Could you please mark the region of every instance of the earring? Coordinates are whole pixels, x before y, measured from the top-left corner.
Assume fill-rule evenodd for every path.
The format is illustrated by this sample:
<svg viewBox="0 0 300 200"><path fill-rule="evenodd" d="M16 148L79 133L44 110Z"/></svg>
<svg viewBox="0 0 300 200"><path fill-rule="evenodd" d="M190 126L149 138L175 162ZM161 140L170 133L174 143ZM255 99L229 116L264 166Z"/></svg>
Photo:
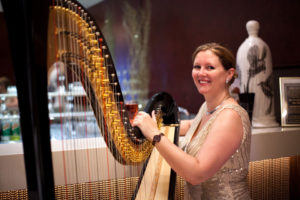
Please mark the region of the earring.
<svg viewBox="0 0 300 200"><path fill-rule="evenodd" d="M229 82L229 79L226 79L226 84L230 83Z"/></svg>

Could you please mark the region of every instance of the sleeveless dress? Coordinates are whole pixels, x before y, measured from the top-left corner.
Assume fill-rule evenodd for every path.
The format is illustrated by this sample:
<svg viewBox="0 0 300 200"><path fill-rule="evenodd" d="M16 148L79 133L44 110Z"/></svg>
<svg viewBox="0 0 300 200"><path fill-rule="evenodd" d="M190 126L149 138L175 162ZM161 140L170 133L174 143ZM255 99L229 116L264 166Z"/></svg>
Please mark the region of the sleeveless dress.
<svg viewBox="0 0 300 200"><path fill-rule="evenodd" d="M185 137L181 142L180 145L187 153L193 156L196 156L202 145L205 141L211 126L221 111L225 109L232 109L238 113L242 119L243 129L243 137L240 146L230 158L212 177L198 185L192 185L186 182L185 189L185 199L220 200L238 199L245 200L251 199L248 189L247 177L250 154L251 132L251 127L248 115L244 109L238 105L232 104L228 104L223 106L213 113L211 117L195 137L191 140L192 137L197 129L202 117L206 113L207 107L205 102L201 107Z"/></svg>

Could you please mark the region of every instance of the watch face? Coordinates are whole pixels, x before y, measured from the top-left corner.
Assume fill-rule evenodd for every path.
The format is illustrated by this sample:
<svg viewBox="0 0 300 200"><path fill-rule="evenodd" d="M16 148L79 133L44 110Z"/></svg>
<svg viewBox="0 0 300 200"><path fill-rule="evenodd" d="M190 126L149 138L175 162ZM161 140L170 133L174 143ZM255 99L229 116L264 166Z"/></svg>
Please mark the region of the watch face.
<svg viewBox="0 0 300 200"><path fill-rule="evenodd" d="M156 135L154 136L155 142L159 142L161 137L160 135Z"/></svg>
<svg viewBox="0 0 300 200"><path fill-rule="evenodd" d="M155 143L159 142L161 140L161 136L165 135L162 133L158 134L160 135L156 135L153 137L152 144L155 145Z"/></svg>
<svg viewBox="0 0 300 200"><path fill-rule="evenodd" d="M152 144L155 145L155 143L159 142L160 141L160 137L162 136L158 135L155 135L153 138Z"/></svg>

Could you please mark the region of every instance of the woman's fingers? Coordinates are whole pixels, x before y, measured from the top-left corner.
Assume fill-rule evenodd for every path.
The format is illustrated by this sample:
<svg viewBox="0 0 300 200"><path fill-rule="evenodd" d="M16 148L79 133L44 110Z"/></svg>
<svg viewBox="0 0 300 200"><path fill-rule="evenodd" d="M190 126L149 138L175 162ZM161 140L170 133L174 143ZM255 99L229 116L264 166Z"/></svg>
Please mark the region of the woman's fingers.
<svg viewBox="0 0 300 200"><path fill-rule="evenodd" d="M157 123L155 111L153 110L151 114L152 115L152 119L156 122L154 123Z"/></svg>
<svg viewBox="0 0 300 200"><path fill-rule="evenodd" d="M148 113L141 111L136 115L136 116L133 121L132 125L140 128L143 134L147 139L151 140L155 134L158 134L159 132L158 127L157 129L156 117L154 112L151 113L152 116L151 117Z"/></svg>
<svg viewBox="0 0 300 200"><path fill-rule="evenodd" d="M157 123L155 111L153 110L151 114L151 117L150 116L149 114L143 111L138 112L133 121L134 123L133 122L133 126L134 124L137 125L137 123L142 122L145 120L147 120L147 121L151 118L152 118L152 120L156 123Z"/></svg>
<svg viewBox="0 0 300 200"><path fill-rule="evenodd" d="M133 126L137 126L141 125L141 123L146 116L147 114L148 116L148 114L142 111L138 112L133 121L133 125L132 123Z"/></svg>

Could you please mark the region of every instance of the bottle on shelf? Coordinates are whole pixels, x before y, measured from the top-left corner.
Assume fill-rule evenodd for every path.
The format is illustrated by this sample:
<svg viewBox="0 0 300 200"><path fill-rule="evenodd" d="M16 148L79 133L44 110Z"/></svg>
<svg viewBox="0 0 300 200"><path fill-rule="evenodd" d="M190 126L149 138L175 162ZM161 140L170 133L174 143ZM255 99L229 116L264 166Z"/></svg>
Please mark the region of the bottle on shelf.
<svg viewBox="0 0 300 200"><path fill-rule="evenodd" d="M11 131L10 140L13 141L19 141L21 138L20 129L20 125L19 121L18 114L16 111L15 113L13 113L12 117L10 123L11 121Z"/></svg>
<svg viewBox="0 0 300 200"><path fill-rule="evenodd" d="M1 130L2 128L1 141L4 142L8 142L10 141L11 133L11 125L10 120L7 114L6 113L5 111L3 114L3 119L1 121Z"/></svg>

